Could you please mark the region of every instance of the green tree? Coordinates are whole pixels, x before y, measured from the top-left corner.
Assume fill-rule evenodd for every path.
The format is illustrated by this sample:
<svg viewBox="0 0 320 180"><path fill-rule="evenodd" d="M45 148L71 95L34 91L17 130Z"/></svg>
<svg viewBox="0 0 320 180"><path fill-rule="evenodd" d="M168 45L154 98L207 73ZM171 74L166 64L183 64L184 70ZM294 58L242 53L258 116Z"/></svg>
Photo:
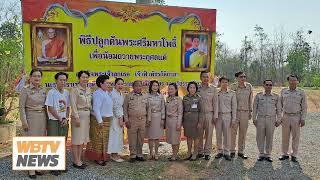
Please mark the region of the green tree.
<svg viewBox="0 0 320 180"><path fill-rule="evenodd" d="M7 116L11 111L15 109L14 103L16 100L15 95L16 97L15 88L15 81L20 72L20 68L22 65L22 47L21 40L22 42L21 31L17 21L14 19L12 20L7 20L3 22L0 26L0 65L1 63L0 70L0 106L2 115L0 121L4 122Z"/></svg>
<svg viewBox="0 0 320 180"><path fill-rule="evenodd" d="M294 40L291 46L291 48L288 54L287 58L288 66L290 70L290 73L292 73L296 75L303 81L310 70L310 62L309 64L311 47L308 42L307 43L303 34L305 32L301 31L297 31L293 39ZM310 83L311 79L309 78L306 85L310 85Z"/></svg>

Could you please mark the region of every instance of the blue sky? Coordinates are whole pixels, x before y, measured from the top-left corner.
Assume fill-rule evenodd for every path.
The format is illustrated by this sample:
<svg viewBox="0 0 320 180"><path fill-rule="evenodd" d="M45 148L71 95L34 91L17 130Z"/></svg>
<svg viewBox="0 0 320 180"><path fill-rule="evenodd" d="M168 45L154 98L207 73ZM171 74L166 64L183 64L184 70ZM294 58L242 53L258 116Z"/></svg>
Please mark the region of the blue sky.
<svg viewBox="0 0 320 180"><path fill-rule="evenodd" d="M253 30L255 25L257 24L263 27L268 34L271 34L278 30L282 29L289 34L301 29L305 31L310 30L314 31L311 35L307 35L307 41L320 43L320 20L317 19L320 17L320 0L240 0L165 0L167 5L176 6L193 7L217 9L217 31L222 34L223 32L222 41L226 43L233 49L239 49L244 36L253 36ZM135 0L114 0L112 1L127 2L135 2ZM8 0L7 2L17 1L19 0Z"/></svg>
<svg viewBox="0 0 320 180"><path fill-rule="evenodd" d="M254 27L257 24L263 27L268 34L271 34L278 30L282 29L289 34L301 29L305 31L312 30L312 34L307 36L307 39L312 42L320 43L320 20L317 19L320 17L320 0L304 0L306 1L298 0L166 0L166 5L176 6L193 7L217 9L217 31L223 34L222 41L227 43L232 49L240 49L242 38L243 40L245 35L252 36ZM135 2L135 0L116 0L120 2Z"/></svg>

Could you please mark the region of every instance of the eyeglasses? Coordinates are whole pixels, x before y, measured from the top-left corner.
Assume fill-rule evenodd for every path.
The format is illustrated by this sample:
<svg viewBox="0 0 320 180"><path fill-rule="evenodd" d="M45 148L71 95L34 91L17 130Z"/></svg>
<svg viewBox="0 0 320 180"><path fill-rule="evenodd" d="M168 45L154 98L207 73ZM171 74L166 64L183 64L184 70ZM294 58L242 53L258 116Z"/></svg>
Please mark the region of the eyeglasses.
<svg viewBox="0 0 320 180"><path fill-rule="evenodd" d="M244 75L240 76L238 77L240 78L246 78L246 76Z"/></svg>
<svg viewBox="0 0 320 180"><path fill-rule="evenodd" d="M272 87L274 85L270 84L265 84L265 86L269 86Z"/></svg>

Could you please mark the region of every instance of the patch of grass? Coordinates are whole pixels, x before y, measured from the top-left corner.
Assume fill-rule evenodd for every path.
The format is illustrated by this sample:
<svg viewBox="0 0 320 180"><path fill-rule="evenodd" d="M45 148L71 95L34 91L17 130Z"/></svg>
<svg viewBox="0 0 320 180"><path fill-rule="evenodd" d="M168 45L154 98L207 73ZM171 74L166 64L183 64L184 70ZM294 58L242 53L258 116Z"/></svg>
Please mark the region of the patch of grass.
<svg viewBox="0 0 320 180"><path fill-rule="evenodd" d="M205 162L201 160L196 160L198 161L195 161L188 163L188 169L192 171L193 172L198 172L206 168L206 164Z"/></svg>
<svg viewBox="0 0 320 180"><path fill-rule="evenodd" d="M320 120L307 120L306 123L306 125L320 125Z"/></svg>

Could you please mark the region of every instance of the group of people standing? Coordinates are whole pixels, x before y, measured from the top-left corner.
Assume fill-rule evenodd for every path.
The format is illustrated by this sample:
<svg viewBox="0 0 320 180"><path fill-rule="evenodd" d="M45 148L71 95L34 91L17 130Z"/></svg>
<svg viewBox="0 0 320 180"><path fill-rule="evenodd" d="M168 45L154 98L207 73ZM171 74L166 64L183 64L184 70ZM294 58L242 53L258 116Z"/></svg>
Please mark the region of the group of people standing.
<svg viewBox="0 0 320 180"><path fill-rule="evenodd" d="M182 99L178 94L178 87L174 82L168 85L168 97L164 98L160 91L160 83L154 80L149 83L148 93L142 93L143 86L142 81L134 81L132 85L133 90L125 97L122 91L125 83L122 78L115 78L113 89L108 75L101 75L96 80L97 89L92 93L88 85L90 75L89 71L81 71L77 73L79 84L69 92L64 88L68 79L68 74L60 72L55 75L56 86L47 92L41 85L42 72L36 68L30 72L30 83L22 90L19 101L21 122L26 136L68 136L69 116L71 120L71 128L73 167L84 170L87 166L82 160L83 149L86 144L85 155L87 159L92 160L103 167L108 159L118 162L124 161L119 155L123 148L123 128L127 127L130 156L130 162L145 161L142 151L144 139L148 139L150 159L159 160L159 139L165 134L166 142L172 145L172 154L168 159L173 162L179 159L178 154L182 129L187 140L188 152L185 160L195 161L199 157L209 161L212 150L212 140L214 126L216 130L216 140L217 150L216 159L224 158L229 161L235 157L237 144L237 156L246 160L248 157L245 153L245 143L249 119L252 119L257 129L257 141L259 152L258 161L266 160L272 162L271 155L274 127L282 124L282 147L283 155L278 159L283 160L290 158L288 152L290 133L293 137L292 150L292 161L297 162L300 126L304 125L306 113L306 99L304 91L296 88L298 81L297 77L293 75L288 76L289 88L282 90L280 96L271 92L272 80L264 80L265 91L257 94L253 102L253 89L250 83L246 82L246 76L244 72L239 72L235 74L237 82L229 86L229 79L225 77L219 78L220 87L219 89L209 83L211 73L204 71L200 73L201 84L194 82L189 82L187 86L187 93ZM34 178L42 172L29 171L29 177ZM58 176L62 171L52 171L51 174ZM235 142L238 133L238 144Z"/></svg>

